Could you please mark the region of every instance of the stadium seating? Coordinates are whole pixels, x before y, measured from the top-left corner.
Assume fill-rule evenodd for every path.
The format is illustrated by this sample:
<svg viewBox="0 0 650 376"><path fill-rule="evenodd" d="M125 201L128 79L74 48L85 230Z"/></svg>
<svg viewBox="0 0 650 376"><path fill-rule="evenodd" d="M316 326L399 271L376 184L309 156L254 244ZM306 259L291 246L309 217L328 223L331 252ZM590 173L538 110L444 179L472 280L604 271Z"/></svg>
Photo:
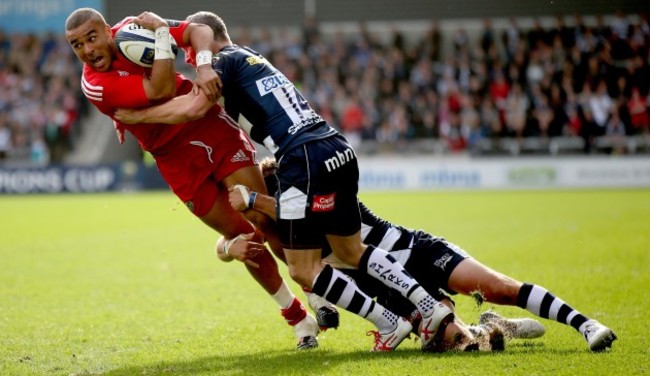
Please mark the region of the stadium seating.
<svg viewBox="0 0 650 376"><path fill-rule="evenodd" d="M457 27L440 28L440 22L427 23L426 30L414 34L386 25L380 35L360 22L353 32L345 33L330 23L325 29L313 21L296 35L277 28L255 33L246 28L234 28L233 38L236 43L250 46L262 52L298 86L318 112L349 137L361 153L411 152L440 154L465 153L476 155L634 154L650 152L649 96L650 70L648 59L650 48L650 25L646 16L618 14L591 18L555 16L544 19L468 20L461 25L481 25L472 29ZM88 114L88 104L78 89L80 68L63 36L8 35L0 33L0 163L19 162L42 164L61 162L74 149Z"/></svg>

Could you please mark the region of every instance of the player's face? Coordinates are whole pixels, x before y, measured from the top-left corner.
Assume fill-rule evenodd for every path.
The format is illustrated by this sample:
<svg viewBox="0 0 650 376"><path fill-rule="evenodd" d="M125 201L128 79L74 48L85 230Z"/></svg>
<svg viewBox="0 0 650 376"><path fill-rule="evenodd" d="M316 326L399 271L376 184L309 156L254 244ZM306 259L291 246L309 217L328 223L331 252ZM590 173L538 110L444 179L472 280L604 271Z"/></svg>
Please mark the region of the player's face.
<svg viewBox="0 0 650 376"><path fill-rule="evenodd" d="M97 20L90 20L74 29L66 32L66 37L78 58L83 62L97 71L104 72L110 69L115 50L114 49L113 41L109 25Z"/></svg>
<svg viewBox="0 0 650 376"><path fill-rule="evenodd" d="M189 47L184 47L183 50L185 54L185 62L190 65L194 67L196 67L196 55L193 49L194 48L187 46Z"/></svg>

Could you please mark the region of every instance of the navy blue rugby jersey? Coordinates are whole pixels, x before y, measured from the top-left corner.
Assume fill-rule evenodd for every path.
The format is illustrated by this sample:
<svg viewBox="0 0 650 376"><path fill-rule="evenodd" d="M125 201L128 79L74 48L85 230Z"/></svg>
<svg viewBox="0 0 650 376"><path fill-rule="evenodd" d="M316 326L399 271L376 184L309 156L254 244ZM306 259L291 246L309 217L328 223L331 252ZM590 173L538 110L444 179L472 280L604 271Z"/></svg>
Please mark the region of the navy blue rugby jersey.
<svg viewBox="0 0 650 376"><path fill-rule="evenodd" d="M315 112L294 85L277 69L273 66L261 55L252 49L235 45L229 45L220 50L213 61L213 67L220 77L223 84L222 93L224 99L225 109L229 116L236 120L254 141L265 146L278 158L291 149L310 141L327 138L338 132L327 124L322 117Z"/></svg>

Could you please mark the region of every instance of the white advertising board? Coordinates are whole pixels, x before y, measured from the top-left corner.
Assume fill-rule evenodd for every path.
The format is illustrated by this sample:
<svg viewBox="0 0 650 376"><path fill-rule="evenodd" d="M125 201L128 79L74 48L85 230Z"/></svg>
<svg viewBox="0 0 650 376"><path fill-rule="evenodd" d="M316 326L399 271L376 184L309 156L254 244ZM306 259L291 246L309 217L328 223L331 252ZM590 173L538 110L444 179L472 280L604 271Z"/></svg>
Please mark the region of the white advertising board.
<svg viewBox="0 0 650 376"><path fill-rule="evenodd" d="M501 158L475 159L468 157L430 158L418 156L388 157L374 157L362 156L359 161L360 169L360 187L361 191L376 190L437 190L460 189L526 189L624 187L650 187L650 157L607 157L521 158Z"/></svg>

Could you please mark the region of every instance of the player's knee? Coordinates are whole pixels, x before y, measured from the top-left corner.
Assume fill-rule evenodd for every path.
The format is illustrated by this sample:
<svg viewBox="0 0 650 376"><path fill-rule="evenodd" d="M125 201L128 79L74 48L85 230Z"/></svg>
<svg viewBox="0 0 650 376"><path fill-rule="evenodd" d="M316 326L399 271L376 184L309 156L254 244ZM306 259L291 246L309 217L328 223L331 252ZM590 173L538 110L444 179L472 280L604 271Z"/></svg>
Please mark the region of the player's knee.
<svg viewBox="0 0 650 376"><path fill-rule="evenodd" d="M344 239L341 241L331 242L332 237L327 237L328 240L336 257L344 263L351 266L357 267L363 254L366 250L366 246L360 243L358 243Z"/></svg>
<svg viewBox="0 0 650 376"><path fill-rule="evenodd" d="M310 278L310 273L303 268L298 267L289 265L288 270L289 275L293 281L303 286L306 286L311 288L312 284L312 280Z"/></svg>

